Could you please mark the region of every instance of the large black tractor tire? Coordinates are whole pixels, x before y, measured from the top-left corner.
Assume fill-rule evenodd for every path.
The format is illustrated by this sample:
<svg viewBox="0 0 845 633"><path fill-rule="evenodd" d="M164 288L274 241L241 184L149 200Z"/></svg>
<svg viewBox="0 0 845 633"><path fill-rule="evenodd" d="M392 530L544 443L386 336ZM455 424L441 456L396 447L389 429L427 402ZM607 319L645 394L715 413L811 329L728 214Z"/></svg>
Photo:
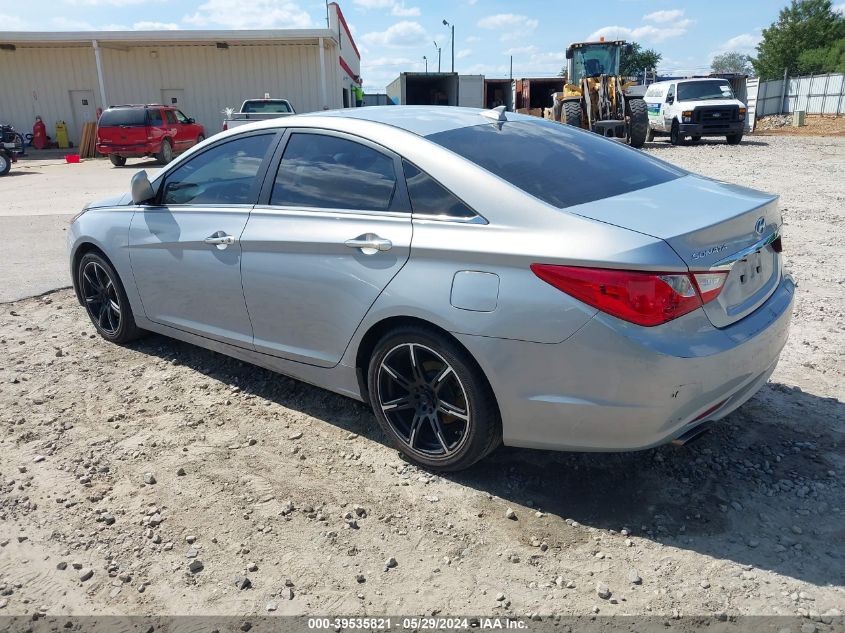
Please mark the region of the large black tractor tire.
<svg viewBox="0 0 845 633"><path fill-rule="evenodd" d="M577 101L565 101L563 104L563 108L561 122L575 127L582 128L582 120L580 103Z"/></svg>
<svg viewBox="0 0 845 633"><path fill-rule="evenodd" d="M635 148L642 148L647 139L649 131L647 108L646 104L643 99L633 99L628 101L629 127L629 136L628 141L631 146Z"/></svg>

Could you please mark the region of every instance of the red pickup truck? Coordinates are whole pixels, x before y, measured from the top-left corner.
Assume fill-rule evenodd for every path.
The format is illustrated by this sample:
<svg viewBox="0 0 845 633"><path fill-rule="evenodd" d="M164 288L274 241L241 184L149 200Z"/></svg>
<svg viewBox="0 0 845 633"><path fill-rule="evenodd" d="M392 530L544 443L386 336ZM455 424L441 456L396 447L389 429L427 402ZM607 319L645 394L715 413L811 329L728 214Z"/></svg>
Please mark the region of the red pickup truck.
<svg viewBox="0 0 845 633"><path fill-rule="evenodd" d="M166 164L177 154L182 152L205 139L205 131L203 127L174 107L155 104L148 105L128 105L112 106L103 112L98 122L96 150L101 154L108 155L113 165L124 166L128 157L154 156L160 164Z"/></svg>

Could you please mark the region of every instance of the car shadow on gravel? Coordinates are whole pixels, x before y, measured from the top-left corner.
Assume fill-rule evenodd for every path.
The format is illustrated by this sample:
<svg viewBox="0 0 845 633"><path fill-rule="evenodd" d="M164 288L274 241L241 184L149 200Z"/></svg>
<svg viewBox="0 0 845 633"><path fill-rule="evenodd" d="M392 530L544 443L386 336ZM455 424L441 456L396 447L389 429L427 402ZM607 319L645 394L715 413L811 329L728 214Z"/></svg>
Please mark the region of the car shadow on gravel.
<svg viewBox="0 0 845 633"><path fill-rule="evenodd" d="M695 142L685 142L682 147L714 146L735 147L729 145L724 139L715 138L711 139L705 139ZM645 144L644 149L655 150L667 149L677 147L672 145L667 139L660 139ZM753 146L768 147L769 143L764 141L743 139L739 144L741 146Z"/></svg>
<svg viewBox="0 0 845 633"><path fill-rule="evenodd" d="M634 539L640 538L800 579L820 585L845 585L845 522L845 492L842 475L845 459L842 450L845 403L770 382L747 404L720 422L694 442L682 447L666 446L634 453L561 453L504 447L468 471L448 476L454 481L583 525L609 530L628 530ZM808 430L828 428L829 433Z"/></svg>
<svg viewBox="0 0 845 633"><path fill-rule="evenodd" d="M517 508L522 521L532 522L530 507L559 518L606 530L627 530L633 537L779 573L819 585L845 585L845 522L845 487L842 482L845 463L842 446L845 423L845 403L807 393L798 388L770 382L745 406L720 422L694 442L683 447L666 446L632 453L566 453L502 447L467 471L441 474L445 480L498 497ZM184 365L243 392L308 415L381 444L389 444L367 405L195 346L152 335L132 344L137 351ZM549 530L543 537L553 544L559 526L545 522L530 525L532 530Z"/></svg>

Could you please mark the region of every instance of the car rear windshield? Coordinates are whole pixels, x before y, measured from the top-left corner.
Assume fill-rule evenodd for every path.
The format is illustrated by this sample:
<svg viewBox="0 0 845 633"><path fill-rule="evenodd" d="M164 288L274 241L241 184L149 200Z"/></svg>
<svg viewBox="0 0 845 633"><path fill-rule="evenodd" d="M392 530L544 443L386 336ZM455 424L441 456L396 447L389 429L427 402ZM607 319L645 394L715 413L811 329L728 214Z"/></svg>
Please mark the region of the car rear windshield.
<svg viewBox="0 0 845 633"><path fill-rule="evenodd" d="M119 108L105 110L100 117L98 124L100 127L123 126L142 126L146 125L145 108Z"/></svg>
<svg viewBox="0 0 845 633"><path fill-rule="evenodd" d="M727 81L691 81L679 83L677 92L679 101L709 100L722 99L733 99L734 95L730 85Z"/></svg>
<svg viewBox="0 0 845 633"><path fill-rule="evenodd" d="M683 176L686 172L627 147L594 134L555 122L538 119L536 122L514 121L502 125L488 124L459 128L426 136L432 141L460 155L526 192L558 208L569 207L657 185Z"/></svg>
<svg viewBox="0 0 845 633"><path fill-rule="evenodd" d="M242 109L242 113L290 113L291 109L288 103L283 101L248 101L243 104Z"/></svg>

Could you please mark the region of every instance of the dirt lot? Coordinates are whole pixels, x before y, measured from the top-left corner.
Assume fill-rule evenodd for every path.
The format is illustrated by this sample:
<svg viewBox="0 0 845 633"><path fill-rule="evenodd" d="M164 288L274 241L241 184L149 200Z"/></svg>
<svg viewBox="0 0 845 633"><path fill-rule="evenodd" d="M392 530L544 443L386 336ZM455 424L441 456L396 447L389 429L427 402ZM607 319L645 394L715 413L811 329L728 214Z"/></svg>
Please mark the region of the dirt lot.
<svg viewBox="0 0 845 633"><path fill-rule="evenodd" d="M451 614L736 614L807 615L806 624L826 632L845 604L845 155L845 138L753 137L735 148L721 141L683 148L655 142L648 152L706 175L780 193L784 215L786 262L800 282L792 335L771 382L750 402L693 445L627 454L560 454L503 448L468 472L442 478L409 465L387 446L366 406L188 345L153 335L125 349L101 341L68 290L1 306L0 320L0 614L250 614Z"/></svg>

